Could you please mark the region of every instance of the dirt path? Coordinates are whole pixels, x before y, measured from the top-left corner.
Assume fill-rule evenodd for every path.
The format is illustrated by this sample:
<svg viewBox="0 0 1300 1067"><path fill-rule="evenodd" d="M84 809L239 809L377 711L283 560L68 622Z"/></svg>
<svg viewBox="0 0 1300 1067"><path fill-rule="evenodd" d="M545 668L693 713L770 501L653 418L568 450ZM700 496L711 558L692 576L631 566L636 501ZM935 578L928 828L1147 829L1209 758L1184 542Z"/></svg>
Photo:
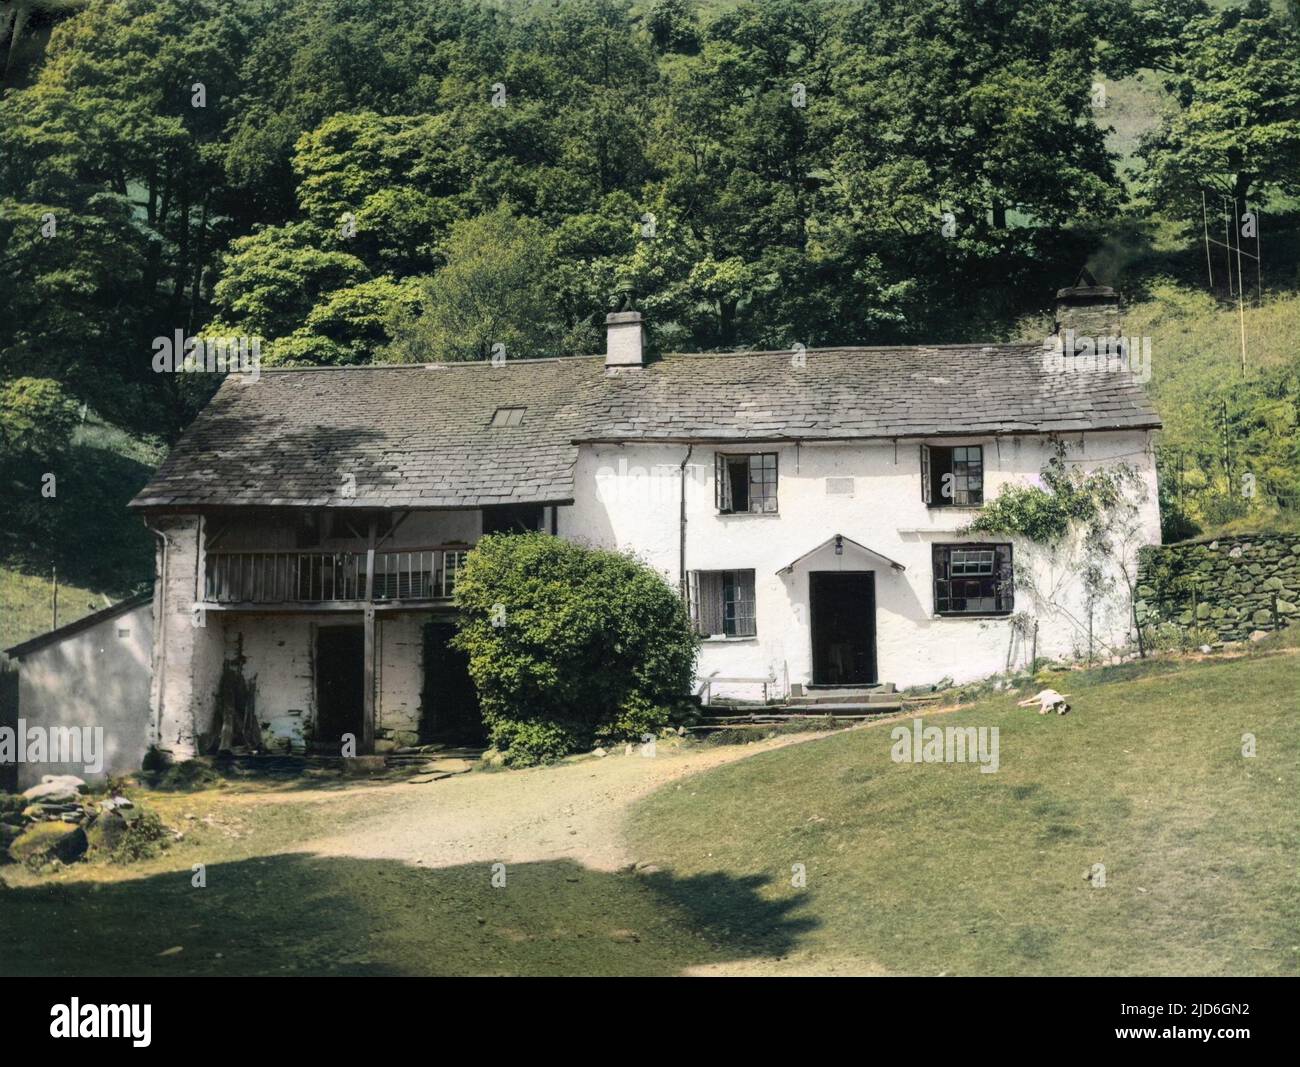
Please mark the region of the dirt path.
<svg viewBox="0 0 1300 1067"><path fill-rule="evenodd" d="M376 813L337 835L303 841L298 849L324 855L399 860L434 868L477 862L521 863L569 858L593 870L614 871L635 861L623 840L622 825L630 805L651 791L699 772L780 747L816 739L819 733L774 738L746 745L678 749L661 746L653 758L618 753L604 758L515 772L472 773L425 784L401 784L370 790Z"/></svg>

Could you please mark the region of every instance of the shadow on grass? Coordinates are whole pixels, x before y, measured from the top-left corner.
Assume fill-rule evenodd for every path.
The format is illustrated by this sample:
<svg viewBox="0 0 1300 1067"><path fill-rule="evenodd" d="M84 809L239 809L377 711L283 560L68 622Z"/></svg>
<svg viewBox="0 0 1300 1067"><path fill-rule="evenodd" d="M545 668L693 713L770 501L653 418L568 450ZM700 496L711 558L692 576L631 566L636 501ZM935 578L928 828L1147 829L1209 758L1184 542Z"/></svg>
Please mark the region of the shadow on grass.
<svg viewBox="0 0 1300 1067"><path fill-rule="evenodd" d="M174 764L162 771L141 772L138 776L141 782L154 791L177 795L199 793L215 788L231 788L233 792L243 785L258 793L281 794L309 791L345 791L368 787L376 788L409 783L426 783L443 775L458 776L468 772L460 769L432 768L412 763L388 767L372 772L346 772L339 761L314 761L294 756L202 757ZM422 757L427 764L441 760L470 760L468 756L434 754Z"/></svg>
<svg viewBox="0 0 1300 1067"><path fill-rule="evenodd" d="M754 956L787 954L816 921L789 915L795 899L766 900L758 892L766 879L711 873L683 880L661 873L645 877L588 870L569 860L507 865L505 887L494 888L488 863L429 869L394 861L279 854L207 867L205 888L193 888L191 870L182 869L117 883L71 882L0 890L6 920L0 932L0 975L673 975L687 967Z"/></svg>

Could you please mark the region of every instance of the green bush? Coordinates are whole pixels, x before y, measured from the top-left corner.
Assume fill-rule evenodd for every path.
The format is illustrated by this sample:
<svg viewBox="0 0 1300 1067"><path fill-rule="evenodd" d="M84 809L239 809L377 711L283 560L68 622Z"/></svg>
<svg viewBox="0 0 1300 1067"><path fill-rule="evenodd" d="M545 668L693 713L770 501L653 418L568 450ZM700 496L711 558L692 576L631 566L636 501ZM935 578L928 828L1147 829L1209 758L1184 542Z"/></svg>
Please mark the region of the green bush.
<svg viewBox="0 0 1300 1067"><path fill-rule="evenodd" d="M577 546L546 534L494 535L480 541L457 578L456 599L462 615L454 644L466 653L491 741L504 755L508 766L522 766L551 761L601 742L635 739L663 728L690 690L698 642L679 599L659 574L631 556Z"/></svg>
<svg viewBox="0 0 1300 1067"><path fill-rule="evenodd" d="M112 836L112 841L106 841L109 861L116 864L126 864L154 857L160 849L166 849L169 843L168 830L156 812L138 806L121 811L119 816L124 822L123 832Z"/></svg>

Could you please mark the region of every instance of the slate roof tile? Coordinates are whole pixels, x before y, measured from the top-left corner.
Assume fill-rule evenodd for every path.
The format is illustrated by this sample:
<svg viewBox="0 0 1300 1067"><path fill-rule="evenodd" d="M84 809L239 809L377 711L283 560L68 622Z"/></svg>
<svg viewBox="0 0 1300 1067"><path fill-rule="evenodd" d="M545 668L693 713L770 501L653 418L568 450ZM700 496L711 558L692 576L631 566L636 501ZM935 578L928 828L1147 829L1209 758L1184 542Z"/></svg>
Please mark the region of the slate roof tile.
<svg viewBox="0 0 1300 1067"><path fill-rule="evenodd" d="M240 505L368 507L476 507L498 502L560 502L572 499L577 441L669 441L824 440L1158 428L1160 422L1139 384L1123 373L1056 373L1043 364L1041 344L812 349L799 364L789 351L672 355L607 375L600 356L485 364L392 365L264 371L256 382L229 377L182 437L154 478L131 502L135 508ZM526 407L518 427L491 427L497 407Z"/></svg>

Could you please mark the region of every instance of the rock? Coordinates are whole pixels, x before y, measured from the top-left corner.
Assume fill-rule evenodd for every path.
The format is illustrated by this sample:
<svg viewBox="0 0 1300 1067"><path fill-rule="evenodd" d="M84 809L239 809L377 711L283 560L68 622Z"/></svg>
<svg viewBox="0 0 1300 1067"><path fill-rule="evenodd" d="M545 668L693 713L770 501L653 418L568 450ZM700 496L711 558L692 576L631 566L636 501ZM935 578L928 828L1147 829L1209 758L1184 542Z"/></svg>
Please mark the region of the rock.
<svg viewBox="0 0 1300 1067"><path fill-rule="evenodd" d="M59 822L41 822L30 825L9 847L9 854L14 860L32 867L39 867L53 860L68 863L74 862L84 854L88 846L87 834L81 827Z"/></svg>
<svg viewBox="0 0 1300 1067"><path fill-rule="evenodd" d="M71 775L45 775L40 783L24 791L21 796L30 800L57 803L77 800L86 783L81 779Z"/></svg>
<svg viewBox="0 0 1300 1067"><path fill-rule="evenodd" d="M27 821L36 821L61 818L64 814L82 811L80 805L60 803L33 803L22 810L22 818Z"/></svg>
<svg viewBox="0 0 1300 1067"><path fill-rule="evenodd" d="M385 761L383 755L364 755L342 759L342 770L345 775L368 775L382 772L385 768Z"/></svg>
<svg viewBox="0 0 1300 1067"><path fill-rule="evenodd" d="M129 831L130 825L122 816L111 810L100 814L91 825L87 833L88 845L95 850L107 853L113 851Z"/></svg>
<svg viewBox="0 0 1300 1067"><path fill-rule="evenodd" d="M598 747L593 750L593 755L599 757L604 757L607 755L607 751L602 747Z"/></svg>
<svg viewBox="0 0 1300 1067"><path fill-rule="evenodd" d="M1262 630L1254 630L1249 635L1249 641L1256 642L1262 640L1270 636L1270 632Z"/></svg>
<svg viewBox="0 0 1300 1067"><path fill-rule="evenodd" d="M130 808L134 806L132 801L125 797L119 796L112 796L103 801L100 806L101 810L106 811L110 811L121 808Z"/></svg>
<svg viewBox="0 0 1300 1067"><path fill-rule="evenodd" d="M384 754L395 753L399 747L395 741L387 739L376 739L374 743L374 750L376 754Z"/></svg>

